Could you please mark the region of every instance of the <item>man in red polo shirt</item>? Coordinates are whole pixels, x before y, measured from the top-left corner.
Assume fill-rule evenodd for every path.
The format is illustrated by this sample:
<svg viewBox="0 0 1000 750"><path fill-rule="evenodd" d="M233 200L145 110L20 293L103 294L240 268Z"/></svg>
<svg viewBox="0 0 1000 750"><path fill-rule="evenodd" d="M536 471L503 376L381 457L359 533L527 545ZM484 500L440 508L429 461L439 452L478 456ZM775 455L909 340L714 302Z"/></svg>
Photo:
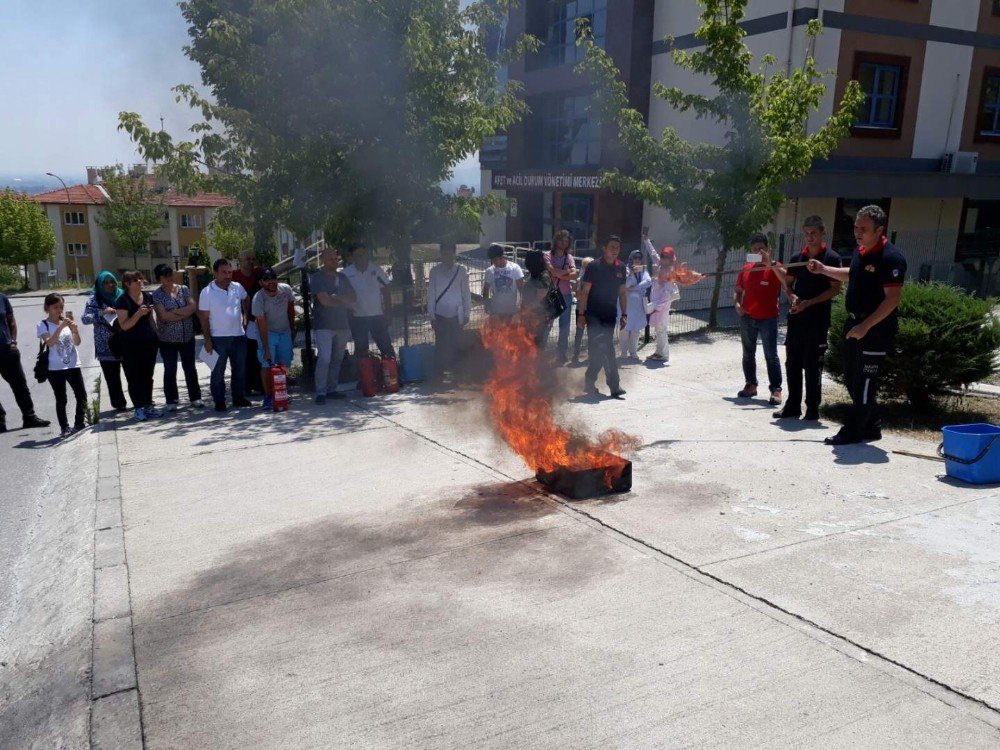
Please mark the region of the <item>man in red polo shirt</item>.
<svg viewBox="0 0 1000 750"><path fill-rule="evenodd" d="M782 372L777 350L777 340L779 309L779 298L783 288L783 282L773 270L768 239L764 234L758 234L751 238L751 252L761 255L761 263L747 263L737 278L734 299L735 309L740 318L743 353L742 363L745 379L745 387L737 394L739 398L750 398L757 395L756 350L758 337L762 342L768 374L771 405L780 405L782 400Z"/></svg>

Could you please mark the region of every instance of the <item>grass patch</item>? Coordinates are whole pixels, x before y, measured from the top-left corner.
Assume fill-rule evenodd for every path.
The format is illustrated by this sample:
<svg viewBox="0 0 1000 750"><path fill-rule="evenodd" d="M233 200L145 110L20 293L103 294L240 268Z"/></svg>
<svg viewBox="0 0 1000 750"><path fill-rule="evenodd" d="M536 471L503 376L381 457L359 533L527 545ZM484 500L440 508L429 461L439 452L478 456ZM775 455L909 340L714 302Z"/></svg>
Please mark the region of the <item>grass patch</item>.
<svg viewBox="0 0 1000 750"><path fill-rule="evenodd" d="M917 410L905 401L887 401L879 404L884 430L915 439L940 443L942 427L950 425L976 423L1000 424L1000 399L970 395L969 396L933 397L930 406L926 409ZM824 383L823 390L824 403L821 408L822 416L834 422L843 423L848 413L851 401L844 387Z"/></svg>
<svg viewBox="0 0 1000 750"><path fill-rule="evenodd" d="M94 381L90 400L85 412L85 423L89 426L96 426L100 421L100 396L102 380L101 376L97 376Z"/></svg>

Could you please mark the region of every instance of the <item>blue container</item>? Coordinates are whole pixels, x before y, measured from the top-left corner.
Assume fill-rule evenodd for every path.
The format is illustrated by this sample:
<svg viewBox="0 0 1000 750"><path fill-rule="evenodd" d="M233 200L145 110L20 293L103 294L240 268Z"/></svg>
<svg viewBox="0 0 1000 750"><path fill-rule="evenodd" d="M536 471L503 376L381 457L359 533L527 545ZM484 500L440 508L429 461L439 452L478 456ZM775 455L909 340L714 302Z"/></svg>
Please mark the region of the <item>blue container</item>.
<svg viewBox="0 0 1000 750"><path fill-rule="evenodd" d="M426 380L432 372L433 352L433 344L420 344L401 347L399 352L400 374L400 380L405 383L420 382Z"/></svg>
<svg viewBox="0 0 1000 750"><path fill-rule="evenodd" d="M946 426L942 428L943 440L938 452L945 459L947 476L974 484L990 484L1000 482L1000 427L990 424L977 424Z"/></svg>

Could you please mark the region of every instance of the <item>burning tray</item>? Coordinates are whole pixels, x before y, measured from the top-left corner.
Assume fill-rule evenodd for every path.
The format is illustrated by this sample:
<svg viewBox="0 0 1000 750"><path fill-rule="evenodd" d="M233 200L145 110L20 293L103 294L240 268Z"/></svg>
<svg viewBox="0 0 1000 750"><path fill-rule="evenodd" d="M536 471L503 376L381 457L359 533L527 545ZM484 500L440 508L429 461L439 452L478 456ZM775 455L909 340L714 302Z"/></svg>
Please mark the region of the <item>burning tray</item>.
<svg viewBox="0 0 1000 750"><path fill-rule="evenodd" d="M626 461L624 469L618 477L612 479L609 487L606 477L610 468L600 467L576 470L559 467L550 472L539 469L536 473L536 479L549 489L573 500L579 500L597 497L602 495L627 492L632 488L632 461Z"/></svg>

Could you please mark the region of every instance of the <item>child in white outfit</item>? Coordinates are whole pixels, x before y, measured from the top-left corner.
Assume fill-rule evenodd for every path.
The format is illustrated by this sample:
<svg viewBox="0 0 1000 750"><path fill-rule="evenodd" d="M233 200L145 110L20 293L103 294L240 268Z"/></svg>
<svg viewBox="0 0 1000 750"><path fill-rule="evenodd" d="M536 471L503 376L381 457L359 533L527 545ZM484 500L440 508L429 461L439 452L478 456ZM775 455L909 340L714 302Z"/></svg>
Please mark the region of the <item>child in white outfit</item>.
<svg viewBox="0 0 1000 750"><path fill-rule="evenodd" d="M653 267L653 279L651 287L650 299L653 309L649 317L649 325L654 328L656 339L656 351L647 358L656 361L669 362L669 341L668 334L670 312L673 302L680 298L680 286L693 284L705 277L700 274L691 271L683 264L679 271L676 266L676 253L672 247L666 247L659 255L648 238L644 238L643 246Z"/></svg>
<svg viewBox="0 0 1000 750"><path fill-rule="evenodd" d="M646 293L652 283L651 279L645 268L641 251L634 251L629 258L630 273L626 280L627 298L627 322L620 335L621 357L638 359L638 346L639 338L647 322L647 316L645 308Z"/></svg>

